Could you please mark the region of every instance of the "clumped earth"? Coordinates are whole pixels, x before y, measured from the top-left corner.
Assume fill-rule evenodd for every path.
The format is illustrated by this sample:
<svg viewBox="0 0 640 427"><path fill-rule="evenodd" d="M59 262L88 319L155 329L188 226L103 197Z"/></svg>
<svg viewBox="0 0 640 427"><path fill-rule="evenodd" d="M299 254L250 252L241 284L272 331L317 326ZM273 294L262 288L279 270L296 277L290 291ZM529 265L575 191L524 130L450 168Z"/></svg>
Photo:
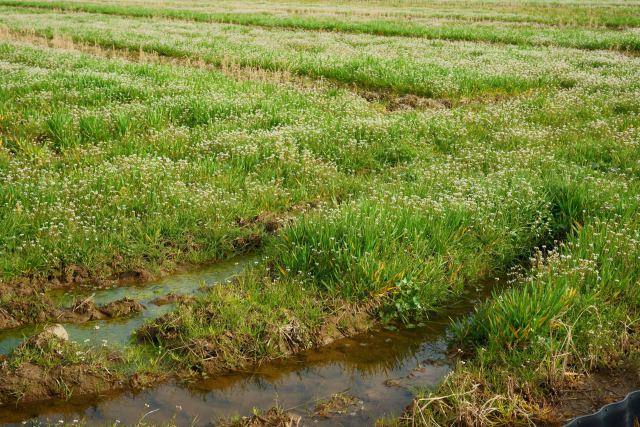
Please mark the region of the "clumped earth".
<svg viewBox="0 0 640 427"><path fill-rule="evenodd" d="M180 295L173 293L169 293L162 296L157 297L150 301L150 303L159 306L161 306L169 304L173 304L179 302L184 302L188 303L191 299L191 297L184 295Z"/></svg>
<svg viewBox="0 0 640 427"><path fill-rule="evenodd" d="M333 395L329 398L318 402L313 412L313 415L322 418L331 418L335 416L344 415L350 410L354 409L359 402L357 398L351 395L347 392L340 392Z"/></svg>
<svg viewBox="0 0 640 427"><path fill-rule="evenodd" d="M415 425L523 425L532 422L554 422L593 407L569 405L580 387L604 372L633 372L638 363L640 304L640 58L640 9L635 3L600 0L588 4L543 1L535 4L506 2L384 3L377 4L201 2L198 7L86 1L0 0L0 330L29 323L85 321L135 315L143 308L132 299L97 307L88 299L64 309L51 304L51 291L87 283L117 285L125 281L145 281L184 266L212 262L256 250L262 258L233 281L185 299L170 295L159 297L156 304L175 304L171 312L142 326L119 355L54 340L44 346L28 341L3 360L3 404L154 382L168 376L200 377L262 363L365 330L378 322L421 323L481 284L520 265L520 273L451 328L451 351L460 357L454 370L437 390L418 390L410 411L394 422Z"/></svg>
<svg viewBox="0 0 640 427"><path fill-rule="evenodd" d="M87 350L69 342L65 329L59 325L47 328L39 334L28 339L13 352L11 359L4 357L0 362L0 372L2 379L0 386L0 404L25 403L55 398L69 399L76 395L85 396L125 388L127 384L126 376L114 370L113 363L108 359L115 360L118 356L107 354L103 351Z"/></svg>
<svg viewBox="0 0 640 427"><path fill-rule="evenodd" d="M54 303L47 297L36 296L31 298L18 298L4 303L0 310L0 329L6 329L18 327L26 324L50 322L75 323L83 323L95 320L115 319L133 315L141 312L144 308L140 303L132 299L125 298L108 303L98 307L90 298L78 301L71 307L56 308Z"/></svg>
<svg viewBox="0 0 640 427"><path fill-rule="evenodd" d="M181 360L182 375L202 374L211 375L248 368L271 359L288 356L303 350L328 344L337 339L365 331L374 325L373 307L347 305L335 307L315 320L295 315L294 307L269 310L270 307L248 306L246 315L233 320L243 325L244 330L239 330L236 326L226 323L231 321L226 310L233 309L232 305L254 298L238 290L238 284L232 282L228 284L220 284L208 291L209 301L196 298L181 302L175 311L145 325L137 331L138 340L143 343L161 345L166 353ZM207 337L188 337L183 331L195 330L217 324L221 325L217 332L210 331Z"/></svg>
<svg viewBox="0 0 640 427"><path fill-rule="evenodd" d="M222 421L216 425L223 427L296 427L300 425L301 417L289 413L277 407L273 407L262 413L263 412L256 411L252 416L246 417L241 417L227 421Z"/></svg>

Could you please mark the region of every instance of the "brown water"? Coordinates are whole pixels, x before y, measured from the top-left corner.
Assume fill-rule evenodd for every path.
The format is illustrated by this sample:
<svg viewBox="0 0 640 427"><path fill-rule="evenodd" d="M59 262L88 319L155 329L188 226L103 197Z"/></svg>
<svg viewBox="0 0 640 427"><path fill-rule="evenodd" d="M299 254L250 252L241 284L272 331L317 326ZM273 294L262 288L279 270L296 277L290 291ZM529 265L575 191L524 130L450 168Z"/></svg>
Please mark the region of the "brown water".
<svg viewBox="0 0 640 427"><path fill-rule="evenodd" d="M9 425L65 424L83 420L93 423L135 423L143 417L145 422L161 423L174 419L178 425L212 426L220 418L238 415L250 415L253 408L266 409L276 404L304 417L304 426L318 423L326 425L372 425L379 417L398 415L412 400L414 387L435 387L450 370L446 355L448 340L447 330L451 318L458 318L470 312L479 299L486 295L491 285L486 285L483 289L469 294L460 302L449 308L446 313L418 328L391 330L381 328L347 339L343 339L321 349L310 350L288 359L267 364L248 372L220 376L189 385L168 383L138 393L118 392L107 395L81 398L76 396L69 402L51 402L4 407L0 407L0 422ZM345 391L358 399L357 404L349 408L346 414L323 419L312 414L318 399L325 399L336 393Z"/></svg>

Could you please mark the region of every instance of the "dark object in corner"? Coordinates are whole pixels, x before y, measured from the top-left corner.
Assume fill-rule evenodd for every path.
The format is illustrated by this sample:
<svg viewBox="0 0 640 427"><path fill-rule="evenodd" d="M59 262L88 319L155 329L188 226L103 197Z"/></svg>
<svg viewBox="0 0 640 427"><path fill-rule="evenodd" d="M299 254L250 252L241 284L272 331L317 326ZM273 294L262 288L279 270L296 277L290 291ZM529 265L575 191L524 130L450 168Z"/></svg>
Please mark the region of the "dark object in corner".
<svg viewBox="0 0 640 427"><path fill-rule="evenodd" d="M564 427L634 427L640 425L640 390L627 394L624 400L606 405L594 414L578 417Z"/></svg>

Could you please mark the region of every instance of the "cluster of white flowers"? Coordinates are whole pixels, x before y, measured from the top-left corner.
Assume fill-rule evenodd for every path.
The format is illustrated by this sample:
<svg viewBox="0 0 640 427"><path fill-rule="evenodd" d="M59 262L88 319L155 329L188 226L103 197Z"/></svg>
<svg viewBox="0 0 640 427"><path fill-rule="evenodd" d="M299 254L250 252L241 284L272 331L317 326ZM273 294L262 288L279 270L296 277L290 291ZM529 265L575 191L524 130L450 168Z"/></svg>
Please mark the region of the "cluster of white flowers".
<svg viewBox="0 0 640 427"><path fill-rule="evenodd" d="M484 94L518 93L532 88L574 84L576 80L591 77L598 80L612 68L630 61L637 64L637 60L609 52L587 52L576 49L562 49L554 46L571 36L578 40L594 39L594 43L603 38L623 38L611 42L614 47L630 38L632 43L640 43L636 35L623 31L598 31L536 28L534 34L513 35L515 41L522 39L523 46L488 43L473 41L465 42L403 37L380 37L369 34L342 34L330 32L294 31L277 28L248 27L237 25L155 20L103 15L49 13L34 20L32 13L21 9L4 8L0 21L12 29L62 33L82 41L110 47L114 45L134 50L143 49L171 56L198 58L215 65L225 63L288 71L314 77L324 77L344 82L446 98L480 97ZM462 40L486 33L486 40L493 41L509 40L505 33L519 29L480 23L471 28L460 26Z"/></svg>
<svg viewBox="0 0 640 427"><path fill-rule="evenodd" d="M236 217L247 217L265 210L280 210L304 200L342 198L401 206L435 219L462 209L474 227L491 236L542 236L549 232L551 209L544 181L551 171L560 171L613 196L607 207L612 210L626 199L637 202L638 196L626 181L640 170L640 159L633 153L640 139L639 125L627 114L638 110L640 60L613 52L419 39L414 38L298 31L82 14L47 13L34 20L30 11L7 8L1 19L12 28L68 34L80 40L200 58L215 64L228 60L244 65L289 70L314 76L432 94L473 103L455 108L389 114L350 92L266 83L237 82L219 73L185 67L93 59L73 52L2 44L2 118L10 143L2 147L4 162L0 174L6 194L0 207L13 225L4 231L3 266L4 274L56 267L61 262L98 260L101 253L134 255L144 241L162 246L178 236L197 235L201 240L228 233ZM527 91L507 99L483 102L482 95ZM343 222L342 213L321 210L319 216ZM73 139L69 148L51 141L55 139Z"/></svg>

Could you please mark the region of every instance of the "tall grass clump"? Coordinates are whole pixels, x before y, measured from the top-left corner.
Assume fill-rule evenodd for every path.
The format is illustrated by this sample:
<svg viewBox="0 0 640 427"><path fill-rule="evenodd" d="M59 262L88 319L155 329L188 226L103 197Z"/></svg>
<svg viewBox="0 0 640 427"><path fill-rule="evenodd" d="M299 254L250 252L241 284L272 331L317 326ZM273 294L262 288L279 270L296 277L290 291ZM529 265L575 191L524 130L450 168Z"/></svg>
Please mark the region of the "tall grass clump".
<svg viewBox="0 0 640 427"><path fill-rule="evenodd" d="M399 314L406 317L427 311L454 290L460 291L460 283L454 279L462 266L449 264L447 254L451 257L466 244L468 250L473 250L470 239L463 231L467 216L464 211L450 212L438 218L420 211L378 202L366 201L302 220L286 231L281 241L276 244L275 269L280 276L299 275L307 284L330 294L353 300L364 300L375 298L391 297Z"/></svg>
<svg viewBox="0 0 640 427"><path fill-rule="evenodd" d="M79 142L76 133L74 132L73 121L72 117L68 114L63 112L55 112L49 117L45 123L47 133L51 140L53 147L57 150L61 150L74 147Z"/></svg>
<svg viewBox="0 0 640 427"><path fill-rule="evenodd" d="M551 400L553 394L561 394L594 370L617 369L636 362L639 339L640 303L640 268L637 261L640 257L639 218L633 211L636 206L626 211L630 216L615 215L607 219L590 218L584 225L576 227L566 240L550 253L540 252L533 258L531 271L516 280L512 288L497 293L470 316L456 325L454 331L460 345L471 357L466 364L459 364L437 392L425 392L416 401L413 412L405 419L415 425L428 425L432 422L443 423L464 420L476 413L487 424L493 423L518 425L536 421L553 421L552 409L545 403Z"/></svg>
<svg viewBox="0 0 640 427"><path fill-rule="evenodd" d="M470 283L507 268L515 258L505 255L511 252L517 254L521 244L533 245L545 235L549 219L544 212L544 200L531 203L531 211L524 210L524 205L519 206L522 216L515 216L507 207L501 217L506 223L500 232L478 225L475 221L480 213L463 204L452 203L444 209L436 209L430 202L411 197L382 198L359 201L303 218L292 226L283 231L282 238L272 245L275 274L282 278L295 277L312 287L326 293L353 301L379 300L384 306L381 314L386 317L398 317L406 321L422 317L459 293ZM499 258L490 256L494 249L506 256Z"/></svg>

